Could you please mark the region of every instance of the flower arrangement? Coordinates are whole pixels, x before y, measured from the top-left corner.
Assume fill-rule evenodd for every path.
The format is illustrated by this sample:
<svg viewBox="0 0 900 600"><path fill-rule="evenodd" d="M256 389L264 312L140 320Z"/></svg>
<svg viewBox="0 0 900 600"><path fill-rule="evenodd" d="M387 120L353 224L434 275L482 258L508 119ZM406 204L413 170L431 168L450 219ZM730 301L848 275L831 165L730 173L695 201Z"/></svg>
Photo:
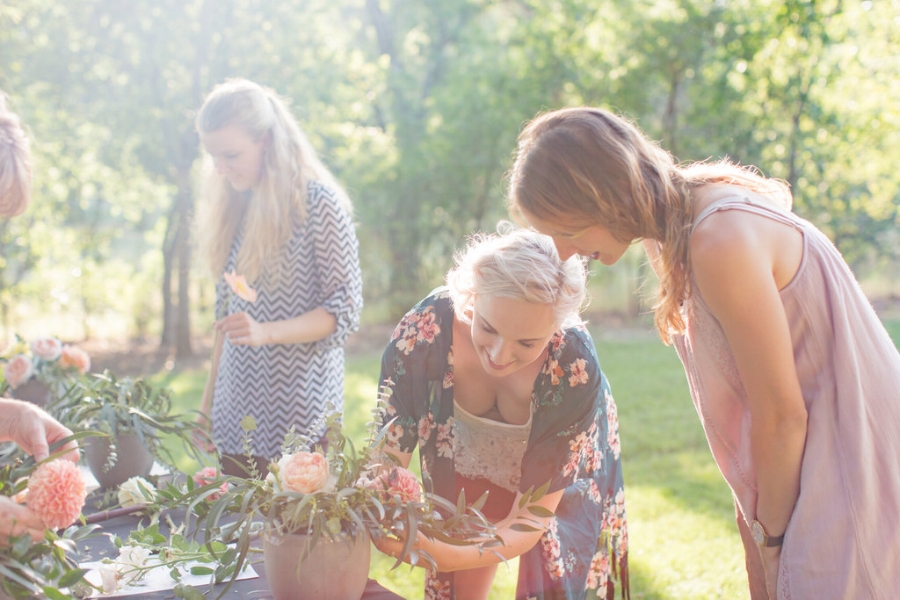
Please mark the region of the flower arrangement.
<svg viewBox="0 0 900 600"><path fill-rule="evenodd" d="M174 435L181 439L188 454L197 460L201 459L200 451L192 442L192 436L196 430L192 413L174 413L172 409L171 392L168 388L155 386L142 378L126 378L118 379L107 371L78 381L68 389L55 407L54 413L58 420L75 431L91 430L108 436L109 451L104 470L110 469L118 462L117 441L122 435L129 434L137 436L155 460L175 471L174 458L168 448L162 444L161 435Z"/></svg>
<svg viewBox="0 0 900 600"><path fill-rule="evenodd" d="M91 363L89 355L83 350L73 345L62 343L58 338L51 336L39 337L27 342L17 334L15 341L0 360L4 362L2 386L0 384L0 394L9 389L15 390L34 379L52 388L64 387L73 378L88 372Z"/></svg>
<svg viewBox="0 0 900 600"><path fill-rule="evenodd" d="M283 445L281 458L269 465L269 473L263 479L251 463L246 478L205 475L188 481L182 497L172 499L198 521L196 531L203 533L205 543L232 544L235 551L221 558L219 566L235 577L255 550L250 541L261 535L271 540L290 534L307 535L306 555L319 542L356 538L362 533L377 539L388 534L406 539L404 554L413 563L436 569L434 558L414 547L417 532L441 541L461 545L477 544L487 549L503 543L496 535L494 525L479 512L479 501L467 508L464 502L455 504L423 491L415 475L396 464L390 456L381 452L386 428L369 435L364 448L358 450L342 432L339 412L331 412L322 419L326 432L327 448L318 447L309 436L289 432ZM255 421L247 416L242 423L245 434L245 454L252 456L252 433L255 429Z"/></svg>
<svg viewBox="0 0 900 600"><path fill-rule="evenodd" d="M28 533L0 540L0 594L16 598L41 598L59 599L82 595L87 585L83 578L85 573L76 560L78 543L94 534L96 526L81 524L80 517L87 493L82 473L76 464L55 455L38 465L30 458L17 453L0 467L0 495L6 497L5 501L22 503L39 517L46 527L43 540L33 541ZM51 451L60 447L70 439L78 439L77 435L52 445Z"/></svg>

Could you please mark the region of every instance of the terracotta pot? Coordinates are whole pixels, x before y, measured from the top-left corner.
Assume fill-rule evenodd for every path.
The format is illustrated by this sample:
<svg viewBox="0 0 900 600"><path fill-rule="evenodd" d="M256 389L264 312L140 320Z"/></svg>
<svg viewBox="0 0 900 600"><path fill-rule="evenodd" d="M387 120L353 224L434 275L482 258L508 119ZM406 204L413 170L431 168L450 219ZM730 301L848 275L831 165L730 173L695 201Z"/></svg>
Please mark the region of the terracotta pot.
<svg viewBox="0 0 900 600"><path fill-rule="evenodd" d="M275 537L264 536L264 561L266 577L275 600L360 600L364 591L368 577L371 549L368 534L362 531L356 540L344 539L333 541L320 537L306 558L302 560L309 536L297 534Z"/></svg>
<svg viewBox="0 0 900 600"><path fill-rule="evenodd" d="M50 387L46 384L34 378L30 378L26 383L11 391L14 398L30 402L44 408L49 403L50 397Z"/></svg>
<svg viewBox="0 0 900 600"><path fill-rule="evenodd" d="M106 438L92 437L84 438L85 457L92 473L102 488L113 488L135 476L148 477L154 463L154 458L139 436L132 433L118 434L115 444L116 448L117 460L111 468L107 469L110 440Z"/></svg>

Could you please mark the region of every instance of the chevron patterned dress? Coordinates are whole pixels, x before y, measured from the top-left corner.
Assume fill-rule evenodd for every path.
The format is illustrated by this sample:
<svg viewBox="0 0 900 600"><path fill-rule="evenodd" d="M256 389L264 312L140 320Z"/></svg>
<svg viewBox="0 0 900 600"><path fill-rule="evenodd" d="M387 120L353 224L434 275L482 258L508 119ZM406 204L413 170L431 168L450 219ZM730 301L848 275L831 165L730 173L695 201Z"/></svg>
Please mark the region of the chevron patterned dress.
<svg viewBox="0 0 900 600"><path fill-rule="evenodd" d="M321 306L336 317L337 325L333 335L313 343L295 344L273 344L256 347L224 343L215 383L212 412L213 436L220 454L242 454L244 435L239 422L246 416L252 416L259 425L252 438L253 453L270 459L278 457L286 433L293 425L297 432L314 434L312 428L328 404L343 410L344 345L349 335L358 328L363 299L357 237L350 215L341 207L332 190L312 181L307 188L307 220L296 227L281 256L283 277L280 287L269 286L264 278L253 284L259 293L257 301L251 304L231 294L223 278L216 285L217 314L231 314L244 311L259 323L290 319ZM243 236L239 231L234 240L225 270L233 272Z"/></svg>

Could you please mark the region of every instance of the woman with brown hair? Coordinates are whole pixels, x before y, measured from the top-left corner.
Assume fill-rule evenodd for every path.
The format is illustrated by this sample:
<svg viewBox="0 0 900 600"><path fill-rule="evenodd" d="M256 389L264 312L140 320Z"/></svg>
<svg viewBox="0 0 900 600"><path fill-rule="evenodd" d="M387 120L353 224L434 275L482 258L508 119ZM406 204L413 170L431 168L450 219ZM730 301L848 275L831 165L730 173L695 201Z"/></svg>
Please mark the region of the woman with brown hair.
<svg viewBox="0 0 900 600"><path fill-rule="evenodd" d="M900 522L900 355L840 254L820 230L791 212L791 197L786 185L725 161L682 166L628 121L600 108L568 108L539 115L522 130L510 177L509 210L536 229L553 237L562 258L579 253L611 266L633 242L641 239L660 281L654 319L663 340L674 344L686 370L690 390L714 456L733 493L753 598L896 598L900 592L900 532L890 524Z"/></svg>

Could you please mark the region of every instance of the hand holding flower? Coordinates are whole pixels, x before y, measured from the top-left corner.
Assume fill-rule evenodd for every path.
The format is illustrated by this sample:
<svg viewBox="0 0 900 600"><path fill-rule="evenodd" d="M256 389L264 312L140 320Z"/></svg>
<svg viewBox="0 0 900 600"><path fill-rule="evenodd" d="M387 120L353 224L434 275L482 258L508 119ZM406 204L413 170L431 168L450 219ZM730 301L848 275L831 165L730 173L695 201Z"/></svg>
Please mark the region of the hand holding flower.
<svg viewBox="0 0 900 600"><path fill-rule="evenodd" d="M30 454L39 462L49 457L49 446L54 443L72 435L72 431L61 424L43 410L31 403L8 399L1 399L0 404L0 416L0 441L14 441L26 452ZM77 462L80 458L76 441L70 441L62 448L68 451L63 458Z"/></svg>
<svg viewBox="0 0 900 600"><path fill-rule="evenodd" d="M256 321L245 312L240 312L229 315L217 321L214 325L215 329L225 334L230 343L234 345L260 346L269 343L269 337L264 325Z"/></svg>
<svg viewBox="0 0 900 600"><path fill-rule="evenodd" d="M44 539L44 526L40 518L31 509L17 503L11 498L4 496L0 496L0 547L8 546L10 537L20 536L27 533L35 542Z"/></svg>

